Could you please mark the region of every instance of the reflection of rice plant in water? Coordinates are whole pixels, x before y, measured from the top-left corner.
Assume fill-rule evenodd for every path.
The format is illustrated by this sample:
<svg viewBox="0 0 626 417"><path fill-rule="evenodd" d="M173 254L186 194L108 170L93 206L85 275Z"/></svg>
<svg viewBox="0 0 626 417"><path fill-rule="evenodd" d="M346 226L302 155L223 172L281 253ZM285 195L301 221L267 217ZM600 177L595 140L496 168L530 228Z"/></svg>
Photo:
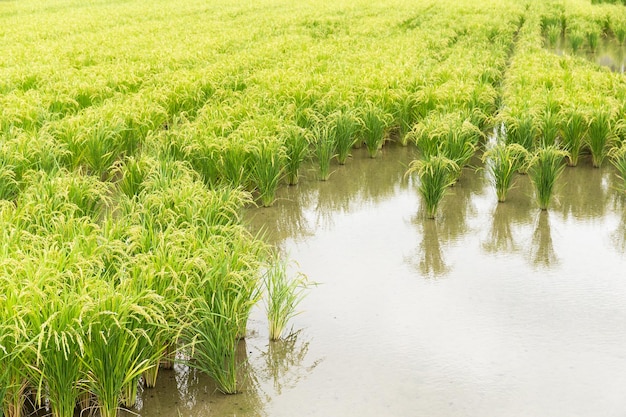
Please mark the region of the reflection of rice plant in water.
<svg viewBox="0 0 626 417"><path fill-rule="evenodd" d="M285 127L282 135L285 148L286 160L286 164L285 168L287 175L287 180L289 185L294 185L298 183L299 177L299 170L302 163L307 157L309 154L309 139L306 129L294 125Z"/></svg>
<svg viewBox="0 0 626 417"><path fill-rule="evenodd" d="M444 156L437 155L422 159L415 160L411 162L406 174L416 173L418 175L420 182L418 189L424 201L426 210L427 217L431 219L435 218L436 211L448 188L454 184L456 176L459 166L453 161Z"/></svg>
<svg viewBox="0 0 626 417"><path fill-rule="evenodd" d="M269 336L271 340L278 340L290 319L297 314L296 309L304 297L304 292L307 287L306 276L299 274L293 278L289 278L287 270L287 262L276 256L265 274L265 285L267 292L266 309L269 326Z"/></svg>
<svg viewBox="0 0 626 417"><path fill-rule="evenodd" d="M529 174L535 189L536 197L539 206L541 210L547 210L556 182L564 168L563 158L567 156L567 152L561 150L554 146L540 148L535 151L529 163Z"/></svg>
<svg viewBox="0 0 626 417"><path fill-rule="evenodd" d="M612 127L611 116L609 112L605 109L593 109L589 124L588 135L588 145L591 152L592 160L593 167L600 167L602 164L615 137Z"/></svg>
<svg viewBox="0 0 626 417"><path fill-rule="evenodd" d="M499 143L485 152L483 156L483 162L486 162L488 171L491 175L491 180L496 190L497 197L499 202L504 202L508 192L512 185L513 176L525 163L529 153L524 147L518 144L514 143L507 145L503 143Z"/></svg>
<svg viewBox="0 0 626 417"><path fill-rule="evenodd" d="M568 165L573 166L577 165L581 149L583 145L588 128L588 123L584 114L580 110L574 109L564 112L561 131L562 135L562 143L564 148L568 153Z"/></svg>

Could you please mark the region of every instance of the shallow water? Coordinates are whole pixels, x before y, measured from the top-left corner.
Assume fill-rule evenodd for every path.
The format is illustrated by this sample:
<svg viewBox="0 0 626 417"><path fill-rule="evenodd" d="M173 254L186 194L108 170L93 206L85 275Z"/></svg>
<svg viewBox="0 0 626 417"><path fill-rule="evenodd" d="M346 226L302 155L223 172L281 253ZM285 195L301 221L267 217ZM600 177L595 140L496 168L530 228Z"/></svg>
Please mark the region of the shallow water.
<svg viewBox="0 0 626 417"><path fill-rule="evenodd" d="M623 204L612 189L614 171L587 166L566 169L561 179L559 197L547 213L536 209L528 177L521 176L505 204L498 204L484 171L465 170L461 179L444 200L437 221L424 219L414 181L402 177L414 150L389 145L379 158L371 160L359 149L345 167L337 167L328 182L317 182L312 171L298 186L280 189L280 199L273 208L250 210L247 214L253 230L264 229L267 237L299 264L299 269L318 285L312 288L292 326L301 332L287 341L269 344L262 308L255 310L249 327L251 331L240 351L247 359L244 393L233 396L218 395L209 380L183 367L162 372L158 389L144 391L136 411L142 416L467 416L552 416L626 416L626 255L626 217Z"/></svg>

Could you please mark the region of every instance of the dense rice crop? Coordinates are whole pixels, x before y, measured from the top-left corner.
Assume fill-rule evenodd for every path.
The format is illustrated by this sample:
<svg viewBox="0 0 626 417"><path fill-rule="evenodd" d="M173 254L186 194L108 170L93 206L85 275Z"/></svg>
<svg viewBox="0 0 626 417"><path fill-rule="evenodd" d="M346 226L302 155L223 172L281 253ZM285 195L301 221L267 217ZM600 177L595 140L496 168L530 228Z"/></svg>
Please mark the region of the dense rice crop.
<svg viewBox="0 0 626 417"><path fill-rule="evenodd" d="M418 173L428 216L433 217L448 185L454 183L493 130L510 151L515 143L542 160L545 147L557 146L569 152L571 166L589 151L596 166L608 155L622 174L623 121L626 111L626 80L572 53L578 50L594 50L602 39L613 36L624 43L626 11L614 5L593 5L577 0L520 3L504 0L489 3L466 1L300 2L288 5L268 0L256 4L193 0L181 4L164 1L95 2L27 0L0 4L0 234L0 415L19 416L28 391L55 416L70 415L76 402L113 416L121 403L132 405L141 374L148 387L154 385L160 364L178 350L186 363L210 374L224 393L238 392L236 346L245 333L250 308L261 299L264 272L280 266L260 238L251 235L241 223L241 211L257 199L261 205L273 205L280 186L299 183L309 158L323 181L329 178L334 163L345 164L352 148L365 144L371 157L383 154L386 141L417 145L421 158L410 167ZM503 201L517 163L509 164L494 151L486 154ZM561 56L543 49L545 35L551 44L567 43ZM537 161L530 176L544 172Z"/></svg>

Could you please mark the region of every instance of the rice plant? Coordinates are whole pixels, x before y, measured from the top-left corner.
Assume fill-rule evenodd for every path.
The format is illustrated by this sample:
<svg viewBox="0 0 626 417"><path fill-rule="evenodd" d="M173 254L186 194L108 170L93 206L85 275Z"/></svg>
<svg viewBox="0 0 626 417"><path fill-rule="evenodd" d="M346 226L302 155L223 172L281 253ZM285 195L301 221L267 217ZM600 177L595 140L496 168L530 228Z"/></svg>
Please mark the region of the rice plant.
<svg viewBox="0 0 626 417"><path fill-rule="evenodd" d="M610 112L607 109L597 108L592 110L590 118L587 139L587 143L591 152L592 160L592 165L597 168L601 166L615 138L612 124L613 124Z"/></svg>
<svg viewBox="0 0 626 417"><path fill-rule="evenodd" d="M299 173L301 164L309 155L310 140L306 130L298 126L293 126L289 125L282 131L282 136L285 149L286 163L285 168L287 176L288 185L296 185L299 180Z"/></svg>
<svg viewBox="0 0 626 417"><path fill-rule="evenodd" d="M29 324L36 330L35 343L31 346L36 357L36 363L29 371L34 375L30 378L36 383L37 391L37 403L42 403L45 396L54 417L72 417L79 398L84 389L84 371L81 359L84 355L84 342L83 338L84 330L81 320L83 316L85 306L89 305L90 299L83 295L74 293L68 289L59 295L53 294L46 294L41 298L32 299L40 306L40 310L32 310L28 316Z"/></svg>
<svg viewBox="0 0 626 417"><path fill-rule="evenodd" d="M542 114L540 120L539 131L540 129L540 137L539 146L544 147L555 145L557 143L557 139L559 132L560 123L559 118L559 113L553 112L550 108L546 108Z"/></svg>
<svg viewBox="0 0 626 417"><path fill-rule="evenodd" d="M130 198L136 197L143 190L143 182L147 176L150 164L157 162L144 157L140 157L128 156L114 166L113 171L113 175L119 178L117 185L121 192Z"/></svg>
<svg viewBox="0 0 626 417"><path fill-rule="evenodd" d="M270 139L256 141L258 142L252 146L251 153L251 179L257 190L261 204L265 207L269 207L274 203L276 192L284 170L285 160L284 150L281 144L278 140Z"/></svg>
<svg viewBox="0 0 626 417"><path fill-rule="evenodd" d="M532 151L535 145L535 139L538 134L538 130L535 124L533 115L528 110L518 115L512 115L507 118L505 122L506 130L506 144L516 143L522 146L527 150Z"/></svg>
<svg viewBox="0 0 626 417"><path fill-rule="evenodd" d="M325 182L330 176L330 166L331 160L336 156L336 144L334 132L331 126L325 122L321 121L315 125L313 132L314 138L315 153L318 161L318 179Z"/></svg>
<svg viewBox="0 0 626 417"><path fill-rule="evenodd" d="M411 162L405 175L416 173L419 178L420 182L418 190L422 197L425 204L427 218L434 219L439 205L445 195L448 188L454 184L456 176L459 166L453 161L443 156L436 155L423 159L418 159Z"/></svg>
<svg viewBox="0 0 626 417"><path fill-rule="evenodd" d="M600 35L597 31L592 28L586 32L586 36L587 42L591 51L594 52L596 51L598 46Z"/></svg>
<svg viewBox="0 0 626 417"><path fill-rule="evenodd" d="M350 155L350 152L358 139L359 129L358 120L351 110L342 110L335 113L330 116L332 125L334 129L334 133L336 144L337 160L340 165L344 165Z"/></svg>
<svg viewBox="0 0 626 417"><path fill-rule="evenodd" d="M151 342L147 333L142 327L142 323L158 324L162 319L159 310L162 306L160 298L150 293L136 295L110 290L104 290L92 307L86 327L84 348L85 352L82 362L86 373L86 386L97 398L97 407L102 417L115 417L119 406L123 398L123 392L130 384L134 383L141 374L152 366L153 360L146 357L142 348Z"/></svg>
<svg viewBox="0 0 626 417"><path fill-rule="evenodd" d="M573 53L576 54L582 45L584 41L584 35L581 31L580 29L573 29L573 30L569 32L569 43Z"/></svg>
<svg viewBox="0 0 626 417"><path fill-rule="evenodd" d="M585 115L580 110L575 109L564 112L563 117L561 133L563 147L568 153L568 166L577 166L582 147L585 142L588 129L588 123Z"/></svg>
<svg viewBox="0 0 626 417"><path fill-rule="evenodd" d="M9 280L6 275L0 279L0 319L0 416L4 413L5 417L22 417L25 401L25 393L28 383L28 374L27 369L33 365L31 356L23 355L25 348L24 342L28 340L27 327L22 314L16 314L23 311L26 306L23 294L19 288L17 280Z"/></svg>
<svg viewBox="0 0 626 417"><path fill-rule="evenodd" d="M418 108L417 96L409 91L403 91L398 94L394 103L394 117L399 128L399 143L403 146L407 146L408 142L410 138L409 133L417 120Z"/></svg>
<svg viewBox="0 0 626 417"><path fill-rule="evenodd" d="M483 154L483 159L491 176L491 180L496 190L496 194L499 202L505 202L508 192L512 185L512 181L515 174L525 163L530 153L521 145L514 143L508 145L504 143L498 143Z"/></svg>
<svg viewBox="0 0 626 417"><path fill-rule="evenodd" d="M620 188L622 192L626 192L626 142L622 142L622 144L618 146L613 147L609 152L610 161L617 170L617 176L621 181Z"/></svg>
<svg viewBox="0 0 626 417"><path fill-rule="evenodd" d="M561 36L561 26L558 24L552 24L547 27L547 36L549 44L549 46L554 47L558 44L557 43Z"/></svg>
<svg viewBox="0 0 626 417"><path fill-rule="evenodd" d="M386 131L390 115L385 112L371 102L367 102L366 106L363 110L360 118L362 125L362 130L363 140L367 149L368 153L371 158L375 158L382 147L386 138Z"/></svg>
<svg viewBox="0 0 626 417"><path fill-rule="evenodd" d="M565 166L564 159L568 153L554 146L549 146L536 149L529 162L529 176L534 186L537 202L541 210L547 210L557 181Z"/></svg>
<svg viewBox="0 0 626 417"><path fill-rule="evenodd" d="M289 278L287 268L287 262L275 256L264 276L264 282L267 293L266 306L266 311L268 319L270 340L279 340L289 320L297 314L296 309L304 297L307 286L305 275L299 274L293 278Z"/></svg>

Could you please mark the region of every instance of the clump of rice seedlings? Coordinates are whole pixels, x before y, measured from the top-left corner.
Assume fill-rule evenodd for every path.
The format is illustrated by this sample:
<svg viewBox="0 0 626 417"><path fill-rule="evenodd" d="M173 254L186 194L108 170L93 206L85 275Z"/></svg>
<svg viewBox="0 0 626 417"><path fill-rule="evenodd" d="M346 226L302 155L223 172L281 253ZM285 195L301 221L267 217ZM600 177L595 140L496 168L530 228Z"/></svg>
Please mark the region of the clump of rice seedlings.
<svg viewBox="0 0 626 417"><path fill-rule="evenodd" d="M14 200L17 196L19 192L19 184L16 178L15 170L13 166L7 163L7 162L4 158L0 160L0 199L7 200Z"/></svg>
<svg viewBox="0 0 626 417"><path fill-rule="evenodd" d="M287 176L288 185L296 185L299 180L299 172L301 164L309 155L309 151L310 141L306 129L294 125L290 125L283 130L282 135L285 151L286 163L285 168Z"/></svg>
<svg viewBox="0 0 626 417"><path fill-rule="evenodd" d="M552 24L547 27L547 37L549 45L549 46L554 47L558 44L557 43L561 36L561 28L560 24Z"/></svg>
<svg viewBox="0 0 626 417"><path fill-rule="evenodd" d="M622 142L621 146L615 146L609 151L609 155L612 165L616 168L618 177L621 181L621 185L620 187L622 191L626 192L626 142Z"/></svg>
<svg viewBox="0 0 626 417"><path fill-rule="evenodd" d="M483 162L486 162L488 171L491 175L491 180L496 190L496 194L499 202L505 202L508 192L511 188L514 175L525 163L530 153L522 146L515 143L510 144L498 143L483 154Z"/></svg>
<svg viewBox="0 0 626 417"><path fill-rule="evenodd" d="M615 37L620 45L623 45L625 40L626 40L626 21L622 20L621 21L615 22L613 26L613 30Z"/></svg>
<svg viewBox="0 0 626 417"><path fill-rule="evenodd" d="M589 124L587 139L592 158L592 165L597 168L601 166L615 138L615 135L612 126L611 113L606 109L598 108L600 109L593 109L590 119Z"/></svg>
<svg viewBox="0 0 626 417"><path fill-rule="evenodd" d="M427 218L434 219L439 205L446 193L447 189L455 183L456 173L459 169L458 165L453 161L444 156L439 155L435 155L422 159L418 159L411 162L405 175L416 173L419 178L420 182L418 190L422 197L425 204Z"/></svg>
<svg viewBox="0 0 626 417"><path fill-rule="evenodd" d="M413 127L417 119L418 107L417 96L408 91L402 91L398 96L394 102L394 117L399 128L399 143L403 146L407 146L410 138L409 133Z"/></svg>
<svg viewBox="0 0 626 417"><path fill-rule="evenodd" d="M440 136L436 133L438 126L438 124L435 118L430 117L426 119L414 125L414 126L409 134L415 143L423 158L425 158L436 155L438 153L441 140Z"/></svg>
<svg viewBox="0 0 626 417"><path fill-rule="evenodd" d="M5 276L0 282L0 340L0 417L3 413L7 417L22 417L28 383L26 369L32 365L31 359L22 353L24 349L24 343L28 338L23 315L17 312L24 312L26 304L17 287L18 283Z"/></svg>
<svg viewBox="0 0 626 417"><path fill-rule="evenodd" d="M85 130L79 138L81 149L80 158L86 165L91 173L103 179L108 178L108 171L119 156L122 150L120 146L120 135L123 128L119 125L110 125L103 122L99 122Z"/></svg>
<svg viewBox="0 0 626 417"><path fill-rule="evenodd" d="M331 115L332 122L336 144L337 160L340 165L344 165L350 155L350 151L353 147L358 139L359 126L358 121L352 111L342 110Z"/></svg>
<svg viewBox="0 0 626 417"><path fill-rule="evenodd" d="M313 132L314 136L315 152L318 162L318 179L325 182L330 176L330 164L335 155L336 145L333 128L328 123L321 121L315 125Z"/></svg>
<svg viewBox="0 0 626 417"><path fill-rule="evenodd" d="M145 157L141 157L127 156L124 160L120 162L114 167L113 172L115 176L119 177L117 185L121 192L130 198L135 198L143 190L143 183L149 171L151 161Z"/></svg>
<svg viewBox="0 0 626 417"><path fill-rule="evenodd" d="M577 53L584 41L584 35L580 29L572 29L569 33L569 43L573 53Z"/></svg>
<svg viewBox="0 0 626 417"><path fill-rule="evenodd" d="M553 112L550 108L546 108L542 114L540 120L540 124L539 128L540 132L540 141L539 146L544 147L551 146L556 144L560 126L559 119L559 113Z"/></svg>
<svg viewBox="0 0 626 417"><path fill-rule="evenodd" d="M184 312L188 325L182 335L191 356L188 365L205 373L215 381L219 390L225 394L234 394L238 393L237 374L236 348L238 343L237 332L239 327L234 304L225 302L223 292L215 293L213 300L208 300L203 297L194 297L186 303L187 308Z"/></svg>
<svg viewBox="0 0 626 417"><path fill-rule="evenodd" d="M587 42L591 51L594 52L597 50L600 34L595 30L591 29L586 32L586 34Z"/></svg>
<svg viewBox="0 0 626 417"><path fill-rule="evenodd" d="M250 152L250 147L255 139L255 133L247 129L242 132L234 133L230 136L228 140L221 144L219 153L220 157L219 169L220 177L224 182L232 187L247 187L249 178Z"/></svg>
<svg viewBox="0 0 626 417"><path fill-rule="evenodd" d="M567 158L569 166L577 166L581 150L584 143L588 128L588 123L585 115L580 110L575 109L564 112L563 116L561 132L563 148L569 153Z"/></svg>
<svg viewBox="0 0 626 417"><path fill-rule="evenodd" d="M506 144L516 143L522 146L527 150L532 151L535 145L535 139L537 136L537 128L534 122L533 116L530 111L525 111L520 114L512 115L506 118L505 124L506 130Z"/></svg>
<svg viewBox="0 0 626 417"><path fill-rule="evenodd" d="M456 174L457 181L463 168L467 165L475 153L477 145L482 133L478 128L467 120L463 121L459 120L453 120L450 124L442 126L442 140L439 145L439 153L454 161L458 167Z"/></svg>
<svg viewBox="0 0 626 417"><path fill-rule="evenodd" d="M367 149L368 154L371 158L375 158L382 147L386 138L386 130L390 116L377 106L370 102L369 101L363 110L360 119L361 119L363 140Z"/></svg>
<svg viewBox="0 0 626 417"><path fill-rule="evenodd" d="M567 156L567 152L557 148L556 146L549 146L536 149L529 162L529 175L535 189L536 197L540 210L547 210L552 196L555 184L563 170L565 166L563 159Z"/></svg>
<svg viewBox="0 0 626 417"><path fill-rule="evenodd" d="M284 148L278 140L267 139L265 140L259 140L252 146L251 153L251 178L258 192L261 203L264 207L270 207L274 202L277 189L284 170L285 162Z"/></svg>
<svg viewBox="0 0 626 417"><path fill-rule="evenodd" d="M81 359L84 355L84 343L83 336L84 330L81 320L85 306L89 304L89 298L75 293L71 290L65 290L61 295L51 294L41 294L40 298L31 300L41 309L31 311L28 316L29 324L35 333L34 342L30 347L34 352L36 359L35 365L29 369L32 374L31 379L39 389L37 391L37 404L42 402L44 393L54 417L72 417L77 402L84 388L84 383L83 379L84 371Z"/></svg>
<svg viewBox="0 0 626 417"><path fill-rule="evenodd" d="M279 340L289 320L297 314L296 309L304 297L307 286L306 278L303 274L299 274L294 278L289 278L287 270L287 262L275 256L264 277L264 282L267 293L266 306L266 310L269 326L269 336L270 340Z"/></svg>
<svg viewBox="0 0 626 417"><path fill-rule="evenodd" d="M86 373L88 390L94 394L97 400L97 407L102 417L115 417L119 406L124 396L124 391L145 371L151 367L154 360L147 358L142 348L151 343L142 325L146 323L157 324L162 321L161 309L162 299L152 293L132 294L127 291L123 292L118 289L103 289L94 302L86 326L83 363Z"/></svg>

